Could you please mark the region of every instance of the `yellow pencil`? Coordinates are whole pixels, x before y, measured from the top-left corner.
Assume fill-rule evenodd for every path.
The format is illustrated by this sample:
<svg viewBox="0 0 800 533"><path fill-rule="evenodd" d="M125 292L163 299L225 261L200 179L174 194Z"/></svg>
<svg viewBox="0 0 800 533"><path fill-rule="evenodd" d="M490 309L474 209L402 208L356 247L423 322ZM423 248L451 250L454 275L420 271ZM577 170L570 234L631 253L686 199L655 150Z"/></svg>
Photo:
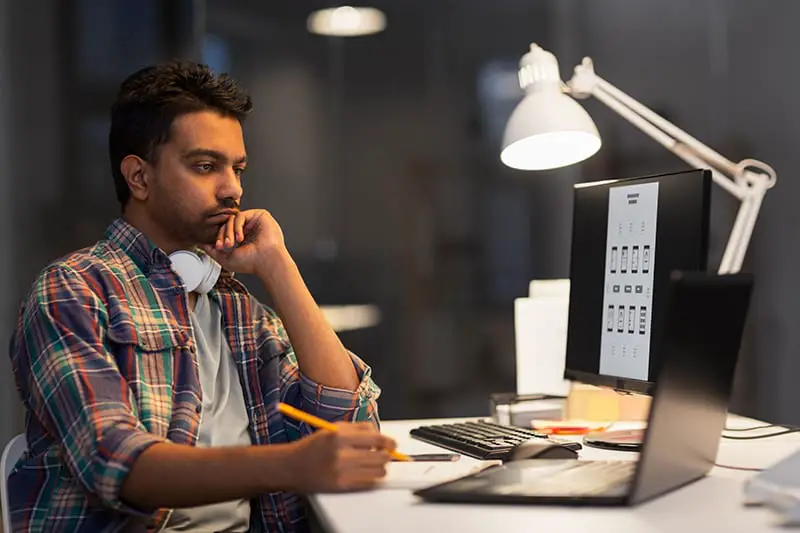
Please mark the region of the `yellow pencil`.
<svg viewBox="0 0 800 533"><path fill-rule="evenodd" d="M278 411L285 415L300 421L305 422L315 428L333 431L337 431L337 427L333 424L327 421L283 403L278 403ZM391 450L390 455L395 459L401 461L411 461L410 457L395 450Z"/></svg>

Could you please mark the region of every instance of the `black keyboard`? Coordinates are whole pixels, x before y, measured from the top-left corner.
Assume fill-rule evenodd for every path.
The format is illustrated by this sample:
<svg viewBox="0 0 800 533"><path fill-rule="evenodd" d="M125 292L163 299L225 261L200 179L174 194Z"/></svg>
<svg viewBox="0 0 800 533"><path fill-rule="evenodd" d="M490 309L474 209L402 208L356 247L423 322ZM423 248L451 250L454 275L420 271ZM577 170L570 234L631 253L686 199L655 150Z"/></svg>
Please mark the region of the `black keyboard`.
<svg viewBox="0 0 800 533"><path fill-rule="evenodd" d="M471 422L421 426L411 430L410 434L413 438L472 457L483 460L504 460L512 449L522 442L535 438L547 438L547 436L529 429L501 425L490 422L477 421ZM567 446L577 450L581 448L580 444L570 442Z"/></svg>

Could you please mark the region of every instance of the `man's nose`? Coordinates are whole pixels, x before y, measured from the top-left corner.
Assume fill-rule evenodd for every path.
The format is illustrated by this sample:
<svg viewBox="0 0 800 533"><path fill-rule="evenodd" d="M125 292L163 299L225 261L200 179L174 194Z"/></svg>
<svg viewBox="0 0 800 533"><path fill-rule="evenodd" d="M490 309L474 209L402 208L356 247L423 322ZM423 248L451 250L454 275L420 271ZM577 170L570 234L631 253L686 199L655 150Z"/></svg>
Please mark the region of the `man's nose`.
<svg viewBox="0 0 800 533"><path fill-rule="evenodd" d="M235 170L231 168L224 173L224 177L218 193L219 197L224 198L231 198L235 199L237 203L240 201L243 191L240 178L236 174Z"/></svg>

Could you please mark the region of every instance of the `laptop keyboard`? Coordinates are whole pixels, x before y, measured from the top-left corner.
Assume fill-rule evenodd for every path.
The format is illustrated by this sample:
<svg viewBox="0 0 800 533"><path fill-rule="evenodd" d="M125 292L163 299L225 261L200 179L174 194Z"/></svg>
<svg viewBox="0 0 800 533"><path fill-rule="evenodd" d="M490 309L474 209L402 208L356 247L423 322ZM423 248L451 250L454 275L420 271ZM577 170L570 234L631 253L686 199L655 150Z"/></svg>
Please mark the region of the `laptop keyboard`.
<svg viewBox="0 0 800 533"><path fill-rule="evenodd" d="M414 438L482 460L503 460L514 447L524 441L545 436L532 430L510 426L499 425L491 422L477 421L471 422L421 426L410 431L410 435ZM580 443L571 443L566 445L575 449L580 449Z"/></svg>
<svg viewBox="0 0 800 533"><path fill-rule="evenodd" d="M504 491L515 493L523 492L527 495L534 496L593 496L605 494L630 482L636 467L636 461L570 461L562 463L565 467L538 476L532 480L526 480L518 485L504 487Z"/></svg>

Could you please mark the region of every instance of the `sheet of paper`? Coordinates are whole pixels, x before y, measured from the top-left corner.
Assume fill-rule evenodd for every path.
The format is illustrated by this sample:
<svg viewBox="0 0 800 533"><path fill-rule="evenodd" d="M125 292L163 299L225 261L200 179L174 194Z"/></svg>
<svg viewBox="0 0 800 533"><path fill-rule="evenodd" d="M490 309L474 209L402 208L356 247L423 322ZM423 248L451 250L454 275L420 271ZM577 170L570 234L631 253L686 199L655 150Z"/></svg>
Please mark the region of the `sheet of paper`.
<svg viewBox="0 0 800 533"><path fill-rule="evenodd" d="M477 472L495 464L500 464L500 461L484 462L478 462L462 460L443 462L390 462L387 467L387 474L380 484L378 488L383 489L398 489L415 490L462 477Z"/></svg>
<svg viewBox="0 0 800 533"><path fill-rule="evenodd" d="M566 396L569 391L569 381L564 379L569 301L568 296L560 297L522 298L515 299L515 324L517 393L540 393Z"/></svg>

